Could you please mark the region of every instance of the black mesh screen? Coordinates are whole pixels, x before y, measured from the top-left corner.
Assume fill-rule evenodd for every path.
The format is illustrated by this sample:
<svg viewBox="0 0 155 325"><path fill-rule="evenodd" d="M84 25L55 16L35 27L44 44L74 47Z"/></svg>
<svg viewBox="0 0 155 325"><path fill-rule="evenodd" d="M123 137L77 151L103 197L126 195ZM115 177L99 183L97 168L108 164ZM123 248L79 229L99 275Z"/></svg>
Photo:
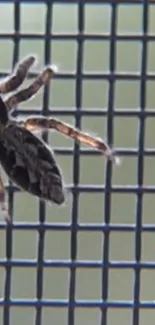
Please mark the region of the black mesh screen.
<svg viewBox="0 0 155 325"><path fill-rule="evenodd" d="M29 114L41 114L48 116L61 116L62 119L70 117L74 118L74 126L84 129L82 122L84 118L104 120L103 125L107 130L106 136L108 144L115 144L115 119L120 120L120 129L118 130L121 135L121 119L126 118L126 128L131 128L127 121L132 119L137 122L136 134L137 138L135 146L128 145L129 138L125 139L126 143L123 147L117 143L117 150L123 161L121 168L125 179L127 171L123 170L123 165L131 158L135 159L134 185L122 181L114 183L113 179L116 168L104 160L103 166L104 180L102 185L93 184L90 179L90 184L81 184L80 177L80 157L101 157L100 153L84 147L80 147L77 143L67 147L59 146L53 148L61 163L61 157L73 157L72 174L72 181L66 185L71 192L70 222L62 221L57 224L53 214L50 222L46 220L46 205L39 202L39 209L38 222L32 222L28 216L27 220L16 221L14 198L18 190L13 184L8 185L9 193L9 202L10 212L13 217L13 224L7 228L3 222L0 225L0 231L6 230L6 243L5 258L0 257L0 269L5 268L4 290L1 294L0 306L3 311L3 325L12 325L11 314L12 308L17 307L25 308L31 307L35 309L33 324L38 325L48 324L43 321L43 308L56 308L58 314L61 307L67 310L67 316L63 324L74 325L84 323L99 324L103 325L114 324L114 318L110 318L109 310L130 310L130 316L126 318L126 324L138 325L143 324L139 312L147 309L148 321L149 322L149 312L154 309L154 300L151 293L149 300L143 301L140 294L142 285L141 272L155 269L155 262L150 259L146 260L142 259L142 234L147 232L151 236L155 231L155 225L143 223L143 201L144 195L153 195L155 191L155 186L144 182L144 157L154 158L155 148L146 147L145 140L147 118L153 119L155 115L155 110L147 108L147 84L155 80L155 72L148 72L148 44L155 41L155 34L149 32L150 11L154 9L154 2L144 1L52 1L0 1L0 8L12 4L13 32L0 31L0 40L6 43L12 41L12 58L8 50L10 66L14 66L21 56L21 42L26 40L30 44L38 40L43 41L43 66L52 62L52 45L54 41L65 42L72 41L76 42L75 61L75 71L63 71L60 64L59 71L55 79L67 82L74 79L75 85L75 100L73 109L67 108L65 104L60 107L50 107L50 87L46 86L41 96L42 113L39 108L32 109L30 104ZM44 270L48 268L68 269L68 291L65 299L51 297L46 300L43 295ZM36 271L36 281L35 298L25 299L15 298L11 293L12 273L15 268L28 269L33 267ZM88 269L100 270L101 274L100 289L100 294L97 299L76 299L76 292L77 288L76 281L78 269ZM52 259L45 259L45 240L47 231L58 231L61 242L61 232L70 232L70 258L62 260ZM108 59L106 68L99 71L84 71L85 51L85 45L86 41L103 43L108 42L109 46ZM27 33L21 30L22 21L21 10L23 3L36 5L36 16L38 4L44 3L45 19L44 33L40 33L36 28L36 32ZM32 230L38 234L36 245L36 259L32 260L23 258L17 259L12 252L14 231L22 231L27 231L27 237ZM131 283L132 295L131 299L110 299L109 294L110 287L109 272L115 269L126 272L133 270ZM94 215L93 223L80 222L79 217L80 212L79 203L80 197L88 193L94 195L103 195L102 222L96 224L96 216ZM123 42L128 46L131 42L139 44L141 49L138 61L139 71L117 71L117 42ZM78 259L78 232L101 233L100 247L102 251L100 260ZM104 80L107 84L107 106L103 103L102 107L88 108L82 108L84 92L83 86L85 81L95 82ZM57 4L65 6L76 5L77 31L63 31L53 32L54 8ZM129 262L128 258L113 260L110 257L111 233L125 234L124 242L127 235L132 233L133 257ZM87 7L94 5L94 10L100 10L101 6L109 8L109 32L86 32ZM111 216L112 194L120 195L119 204L124 206L123 200L128 201L130 195L134 195L135 205L133 223L126 223L126 214L123 221L118 223L112 222ZM137 106L129 107L127 102L125 108L116 107L116 88L118 82L131 85L137 82ZM133 15L136 15L135 7L141 10L137 18L140 23L140 32L128 31L123 30L118 32L119 19L122 19L119 11L122 6L133 9ZM76 318L75 314L78 309L87 309L88 318ZM90 317L92 309L98 310L98 323ZM10 67L5 71L1 63L0 77L8 75ZM15 116L28 114L24 108L20 107ZM121 323L121 312L116 317L116 325ZM36 71L29 74L29 79L36 77ZM94 163L94 169L92 173L97 173L98 168ZM44 141L48 141L48 135L43 134ZM135 52L129 51L128 56L134 56ZM98 91L94 89L94 96L98 97ZM115 279L120 282L122 288L121 276ZM31 48L27 48L27 53L31 52ZM95 129L98 135L99 130ZM105 59L103 54L103 63Z"/></svg>

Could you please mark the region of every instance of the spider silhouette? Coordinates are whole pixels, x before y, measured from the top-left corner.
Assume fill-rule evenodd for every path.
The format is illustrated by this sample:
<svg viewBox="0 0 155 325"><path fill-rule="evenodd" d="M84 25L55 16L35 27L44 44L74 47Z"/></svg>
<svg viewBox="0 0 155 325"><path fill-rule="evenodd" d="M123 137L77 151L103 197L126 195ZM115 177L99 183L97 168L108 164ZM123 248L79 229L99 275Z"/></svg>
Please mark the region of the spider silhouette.
<svg viewBox="0 0 155 325"><path fill-rule="evenodd" d="M55 130L75 140L83 143L101 151L111 160L117 163L118 160L114 153L105 142L98 138L94 137L71 126L55 118L47 118L43 116L37 117L32 116L25 119L17 121L11 117L12 111L16 109L19 103L26 101L36 94L42 86L48 84L56 72L54 66L47 66L28 87L15 92L5 99L0 98L0 163L11 181L17 184L21 189L30 193L38 197L42 200L46 200L61 205L65 200L65 188L62 175L59 167L56 161L52 150L41 140L33 134L33 131L51 130ZM6 94L15 91L23 82L27 75L30 68L35 61L36 57L31 54L17 64L11 75L7 79L0 83L0 94ZM0 207L4 214L4 217L7 223L11 222L6 201L5 188L0 175Z"/></svg>

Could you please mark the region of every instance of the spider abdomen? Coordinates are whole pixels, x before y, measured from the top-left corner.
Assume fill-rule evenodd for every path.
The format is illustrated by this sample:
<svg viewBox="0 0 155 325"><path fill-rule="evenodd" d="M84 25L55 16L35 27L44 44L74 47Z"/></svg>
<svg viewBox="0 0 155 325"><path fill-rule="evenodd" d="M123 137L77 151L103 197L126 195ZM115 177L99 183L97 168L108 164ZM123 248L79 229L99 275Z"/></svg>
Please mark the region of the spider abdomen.
<svg viewBox="0 0 155 325"><path fill-rule="evenodd" d="M48 200L54 203L58 204L62 204L65 200L65 194L62 177L60 170L57 164L53 153L47 145L27 130L17 125L16 122L10 122L4 129L0 141L0 161L5 171L10 179L14 182L21 188L26 191L44 200Z"/></svg>

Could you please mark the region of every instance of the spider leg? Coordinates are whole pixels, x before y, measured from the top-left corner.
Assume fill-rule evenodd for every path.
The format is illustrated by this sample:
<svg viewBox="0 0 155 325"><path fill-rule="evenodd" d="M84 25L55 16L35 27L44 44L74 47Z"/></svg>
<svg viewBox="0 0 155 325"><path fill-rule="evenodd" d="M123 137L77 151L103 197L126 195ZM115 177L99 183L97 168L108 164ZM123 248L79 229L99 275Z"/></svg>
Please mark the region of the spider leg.
<svg viewBox="0 0 155 325"><path fill-rule="evenodd" d="M4 218L7 224L8 222L8 225L11 221L10 217L8 213L8 209L5 197L5 189L2 179L1 175L0 177L0 209L2 213L4 216Z"/></svg>
<svg viewBox="0 0 155 325"><path fill-rule="evenodd" d="M23 89L12 95L7 99L5 100L5 104L9 110L14 109L18 106L19 103L23 102L28 100L39 91L40 88L46 84L48 84L55 72L55 68L52 66L50 67L46 67L38 76L28 87Z"/></svg>
<svg viewBox="0 0 155 325"><path fill-rule="evenodd" d="M102 139L95 137L94 137L87 133L83 132L76 128L68 124L57 119L52 118L50 119L43 117L37 118L39 117L33 118L28 118L27 119L23 121L19 121L19 124L25 128L30 131L38 131L51 129L55 130L60 133L75 140L94 148L100 151L105 154L108 158L110 160L115 161L117 165L119 162L119 158L115 156L114 152Z"/></svg>
<svg viewBox="0 0 155 325"><path fill-rule="evenodd" d="M12 75L8 77L2 82L0 84L0 93L5 94L13 91L21 85L26 77L29 69L35 61L36 60L35 56L32 55L25 58L17 64L16 68L13 71Z"/></svg>

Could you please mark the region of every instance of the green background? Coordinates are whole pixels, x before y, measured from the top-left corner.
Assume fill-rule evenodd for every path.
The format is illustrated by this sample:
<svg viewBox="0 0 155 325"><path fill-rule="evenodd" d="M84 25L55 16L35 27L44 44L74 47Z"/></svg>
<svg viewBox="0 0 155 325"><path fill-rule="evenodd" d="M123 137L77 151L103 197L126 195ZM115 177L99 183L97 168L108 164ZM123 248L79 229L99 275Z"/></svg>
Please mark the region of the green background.
<svg viewBox="0 0 155 325"><path fill-rule="evenodd" d="M84 71L91 72L108 72L109 66L109 41L85 41L84 48ZM43 299L68 299L69 277L69 270L64 268L49 268L44 270L44 280ZM133 300L134 271L130 269L109 269L109 300ZM36 297L36 268L12 268L11 298L32 299ZM101 299L101 269L78 269L76 276L76 299ZM111 205L111 224L135 224L136 216L136 198L134 194L113 193ZM117 72L140 72L142 48L141 42L133 42L117 41ZM79 208L78 219L79 223L97 223L102 224L104 220L104 194L81 194L79 198ZM116 117L114 121L114 146L121 148L137 148L138 138L138 117ZM80 156L80 184L103 186L105 180L106 159L101 156ZM117 261L134 261L135 232L110 232L110 260ZM44 255L45 259L70 259L70 231L47 231L45 237L45 248ZM100 6L87 5L85 9L85 33L110 33L111 11L110 5ZM82 109L95 108L107 108L108 100L108 81L92 81L84 80L83 85L83 92ZM75 81L69 80L54 80L51 84L50 107L72 110L75 105ZM140 81L117 81L115 91L115 109L131 109L139 111ZM21 5L21 33L44 33L45 29L46 5ZM78 260L102 260L102 250L103 232L78 232ZM74 72L76 68L76 58L77 44L73 41L54 41L52 43L52 63L57 64L60 71ZM25 231L13 230L13 258L22 259L35 259L37 255L38 233L34 231ZM53 32L77 33L77 5L53 5ZM117 28L119 33L141 33L142 23L142 6L120 5L118 11L118 24ZM15 222L38 222L38 200L25 193L19 193L14 196L15 204L13 217ZM137 179L137 157L124 157L121 168L113 167L112 185L136 185ZM67 203L60 208L46 204L46 221L54 223L71 222L72 195L68 195ZM141 270L141 283L140 300L155 301L155 270ZM106 139L107 135L106 124L106 117L82 117L82 129ZM21 39L20 46L20 58L30 53L37 53L39 60L38 66L34 70L43 66L44 46L43 40L30 41ZM31 308L11 308L11 325L25 325L34 323L35 309ZM100 309L79 309L75 309L75 325L85 324L94 325L100 324ZM67 325L67 309L44 308L42 325L56 324ZM10 71L12 62L13 44L11 40L0 40L0 71ZM132 309L108 309L108 325L132 324ZM142 236L142 262L155 260L155 233L144 232ZM4 33L13 32L13 5L0 4L0 32ZM143 200L142 223L147 224L154 223L155 200L153 194L144 194ZM73 166L72 156L56 156L63 173L66 184L72 184ZM144 157L144 184L153 186L155 182L155 157ZM155 148L154 123L153 118L146 118L145 147ZM73 141L53 132L50 142L53 147L72 147ZM147 81L146 105L148 110L154 109L155 104L154 89L154 81ZM153 324L155 317L155 310L140 309L140 325ZM155 43L150 41L148 45L148 72L155 72ZM42 108L42 91L29 102L20 106L27 108ZM155 7L150 5L149 12L149 33L155 33ZM0 259L5 258L5 230L0 230ZM4 292L5 269L0 268L0 295L2 299ZM75 120L71 117L62 117L58 113L58 117L72 124ZM1 307L0 314L0 323L3 323L2 319L3 311Z"/></svg>

